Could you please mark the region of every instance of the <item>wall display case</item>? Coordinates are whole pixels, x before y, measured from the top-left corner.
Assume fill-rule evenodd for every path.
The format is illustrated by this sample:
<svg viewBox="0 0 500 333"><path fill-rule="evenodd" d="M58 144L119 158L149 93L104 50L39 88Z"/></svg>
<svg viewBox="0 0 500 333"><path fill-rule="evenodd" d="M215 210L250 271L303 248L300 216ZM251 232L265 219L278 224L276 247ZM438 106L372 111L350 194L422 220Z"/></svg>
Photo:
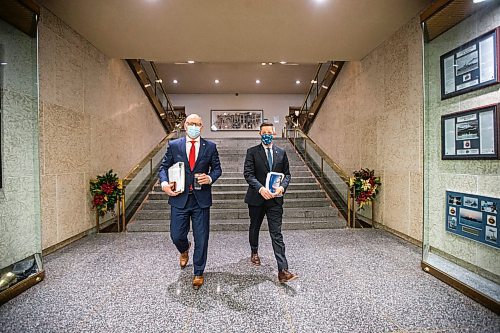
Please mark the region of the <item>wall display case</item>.
<svg viewBox="0 0 500 333"><path fill-rule="evenodd" d="M500 27L497 28L478 37L448 52L440 57L441 85L441 99L449 98L493 84L498 83L500 77L498 64L499 50Z"/></svg>
<svg viewBox="0 0 500 333"><path fill-rule="evenodd" d="M423 39L423 80L424 92L423 135L424 145L423 160L424 180L423 242L422 269L460 290L494 311L500 312L500 274L498 232L498 206L500 202L500 175L498 111L500 98L498 67L498 49L500 6L492 2L488 5L466 8L457 2L455 9L470 10L470 14L452 24L432 39ZM423 22L423 32L439 29L440 20L428 15ZM436 16L451 17L447 7L443 7Z"/></svg>

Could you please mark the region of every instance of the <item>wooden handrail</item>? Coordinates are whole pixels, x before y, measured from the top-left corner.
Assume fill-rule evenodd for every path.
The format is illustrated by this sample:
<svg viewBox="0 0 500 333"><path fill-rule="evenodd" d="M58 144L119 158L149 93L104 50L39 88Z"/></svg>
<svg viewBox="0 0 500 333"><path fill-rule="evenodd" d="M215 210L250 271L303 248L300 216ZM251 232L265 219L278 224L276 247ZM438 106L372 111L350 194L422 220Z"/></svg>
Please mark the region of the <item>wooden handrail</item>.
<svg viewBox="0 0 500 333"><path fill-rule="evenodd" d="M173 138L177 133L173 132L164 137L138 164L133 167L123 179L123 185L125 186L129 184L137 175L151 160L158 152L160 150L164 147L167 142Z"/></svg>
<svg viewBox="0 0 500 333"><path fill-rule="evenodd" d="M348 174L321 149L309 136L299 129L293 129L296 131L300 133L304 138L305 139L309 141L307 145L311 145L325 162L336 172L345 183L349 186L349 178Z"/></svg>

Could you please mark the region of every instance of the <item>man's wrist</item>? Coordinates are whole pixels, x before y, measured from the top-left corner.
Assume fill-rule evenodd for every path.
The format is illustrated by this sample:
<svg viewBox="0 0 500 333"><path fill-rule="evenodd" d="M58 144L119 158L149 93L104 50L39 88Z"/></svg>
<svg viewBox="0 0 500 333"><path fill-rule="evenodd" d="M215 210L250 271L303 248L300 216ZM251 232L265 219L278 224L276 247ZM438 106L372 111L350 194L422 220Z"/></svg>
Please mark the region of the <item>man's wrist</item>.
<svg viewBox="0 0 500 333"><path fill-rule="evenodd" d="M162 180L161 185L162 188L169 185L168 181L163 181Z"/></svg>
<svg viewBox="0 0 500 333"><path fill-rule="evenodd" d="M259 188L258 193L261 194L261 191L266 188L263 186Z"/></svg>
<svg viewBox="0 0 500 333"><path fill-rule="evenodd" d="M207 176L209 179L209 185L213 184L212 183L212 179L208 174Z"/></svg>

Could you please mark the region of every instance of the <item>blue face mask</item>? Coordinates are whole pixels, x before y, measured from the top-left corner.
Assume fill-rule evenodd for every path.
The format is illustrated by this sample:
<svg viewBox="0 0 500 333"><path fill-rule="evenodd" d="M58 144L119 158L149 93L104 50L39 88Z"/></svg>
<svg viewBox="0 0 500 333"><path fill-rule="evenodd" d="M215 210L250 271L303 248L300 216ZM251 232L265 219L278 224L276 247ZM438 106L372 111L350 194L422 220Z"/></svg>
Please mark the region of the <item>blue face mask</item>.
<svg viewBox="0 0 500 333"><path fill-rule="evenodd" d="M189 125L188 127L187 125L187 134L190 138L195 139L200 135L201 128L197 126L193 125Z"/></svg>
<svg viewBox="0 0 500 333"><path fill-rule="evenodd" d="M273 140L273 135L271 134L262 134L261 137L261 141L266 145L270 145Z"/></svg>

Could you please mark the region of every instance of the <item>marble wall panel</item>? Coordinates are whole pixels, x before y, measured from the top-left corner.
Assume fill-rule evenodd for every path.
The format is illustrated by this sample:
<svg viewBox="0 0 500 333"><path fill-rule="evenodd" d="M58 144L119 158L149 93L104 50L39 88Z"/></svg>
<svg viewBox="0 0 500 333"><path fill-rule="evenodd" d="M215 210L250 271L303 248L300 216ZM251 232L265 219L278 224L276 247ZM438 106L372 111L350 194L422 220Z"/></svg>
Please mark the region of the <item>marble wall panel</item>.
<svg viewBox="0 0 500 333"><path fill-rule="evenodd" d="M360 61L346 63L323 105L310 131L310 136L335 161L349 173L361 167L375 169L378 175L382 176L382 189L378 198L375 213L375 220L417 240L422 240L422 215L423 133L422 59L421 33L418 17L414 17L377 48Z"/></svg>
<svg viewBox="0 0 500 333"><path fill-rule="evenodd" d="M125 61L107 57L48 10L42 8L39 30L39 50L41 115L40 120L41 133L40 138L41 145L40 158L42 181L41 195L42 205L43 248L49 248L95 226L95 213L90 205L89 180L112 169L122 178L166 135L141 88Z"/></svg>

